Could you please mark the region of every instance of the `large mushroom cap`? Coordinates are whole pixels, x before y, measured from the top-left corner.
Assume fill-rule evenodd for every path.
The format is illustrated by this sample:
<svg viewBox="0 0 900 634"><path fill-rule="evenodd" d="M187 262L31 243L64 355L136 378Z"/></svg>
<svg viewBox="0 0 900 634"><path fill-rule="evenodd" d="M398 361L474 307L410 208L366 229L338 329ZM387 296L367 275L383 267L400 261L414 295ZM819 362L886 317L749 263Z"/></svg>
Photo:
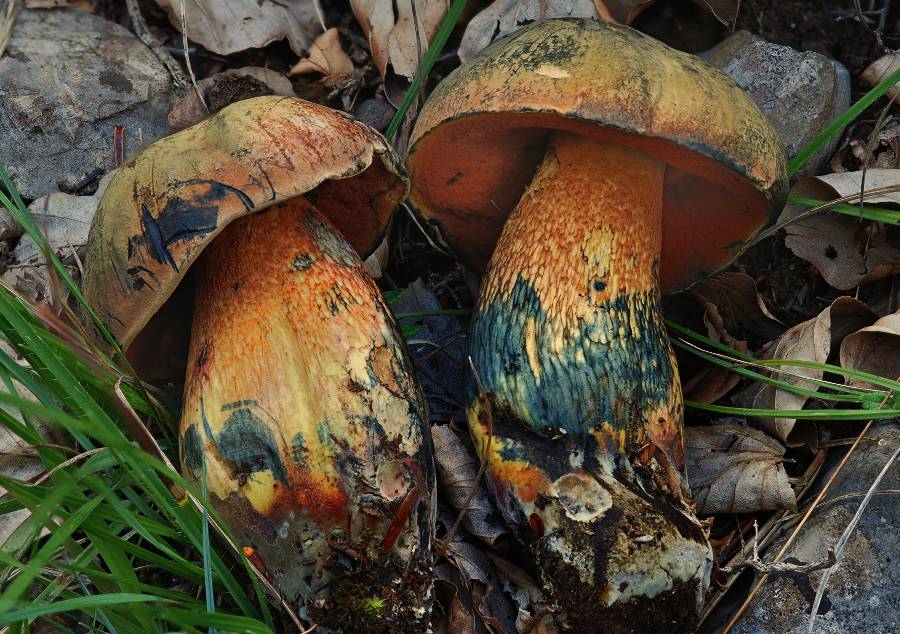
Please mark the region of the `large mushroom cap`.
<svg viewBox="0 0 900 634"><path fill-rule="evenodd" d="M104 193L91 229L87 251L84 283L86 299L127 351L171 296L206 246L233 220L303 194L335 225L361 254L373 248L393 209L408 189L399 160L381 135L335 110L294 98L262 97L234 103L205 121L148 146L123 166ZM152 342L135 348L152 348L157 357L176 336L170 331L186 332L190 313L176 314L169 310L161 312Z"/></svg>
<svg viewBox="0 0 900 634"><path fill-rule="evenodd" d="M507 215L512 211L543 157L546 138L553 130L563 130L642 151L669 165L665 177L661 280L664 290L678 289L729 264L742 245L768 223L781 208L787 193L786 164L781 142L758 108L731 78L695 57L674 50L640 32L616 24L584 19L560 19L534 23L490 45L469 63L457 69L437 87L422 110L412 135L408 168L413 184L411 199L424 214L441 223L465 261L477 267L485 267Z"/></svg>

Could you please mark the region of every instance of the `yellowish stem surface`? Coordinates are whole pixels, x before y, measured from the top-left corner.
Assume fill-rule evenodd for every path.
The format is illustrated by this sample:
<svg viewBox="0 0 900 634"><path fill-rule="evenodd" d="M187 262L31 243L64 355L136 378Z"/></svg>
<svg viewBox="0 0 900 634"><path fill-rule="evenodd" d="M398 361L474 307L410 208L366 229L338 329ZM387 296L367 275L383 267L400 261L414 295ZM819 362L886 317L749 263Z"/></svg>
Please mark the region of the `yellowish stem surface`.
<svg viewBox="0 0 900 634"><path fill-rule="evenodd" d="M210 496L244 545L254 548L289 600L304 599L313 606L321 600L341 601L334 576L360 574L359 582L389 589L393 607L371 617L383 626L385 617L416 623L430 579L414 576L429 568L431 465L423 418L424 408L395 325L358 256L333 227L306 200L299 198L231 223L207 249L195 272L196 298L181 431L183 463L193 477L201 476L204 459ZM336 615L351 607L328 603ZM342 553L353 553L348 563L338 565ZM405 585L404 578L420 578L422 583Z"/></svg>

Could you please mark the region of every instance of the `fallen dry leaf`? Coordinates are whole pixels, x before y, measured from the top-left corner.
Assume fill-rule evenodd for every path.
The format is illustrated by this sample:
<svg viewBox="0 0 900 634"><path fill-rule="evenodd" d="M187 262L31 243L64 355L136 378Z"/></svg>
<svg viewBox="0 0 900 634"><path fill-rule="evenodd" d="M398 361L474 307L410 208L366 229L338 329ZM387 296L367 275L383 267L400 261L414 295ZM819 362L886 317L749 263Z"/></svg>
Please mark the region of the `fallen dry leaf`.
<svg viewBox="0 0 900 634"><path fill-rule="evenodd" d="M230 104L243 99L266 95L296 96L290 80L282 74L270 69L258 67L244 67L236 69L230 69L198 81L196 90L191 89L170 111L168 117L168 125L174 130L181 130L199 122ZM197 89L203 94L206 106L197 93Z"/></svg>
<svg viewBox="0 0 900 634"><path fill-rule="evenodd" d="M900 67L900 53L891 53L881 57L873 62L861 73L860 78L861 82L868 86L873 87L882 81L889 75ZM893 100L900 94L900 85L895 84L884 94L885 98Z"/></svg>
<svg viewBox="0 0 900 634"><path fill-rule="evenodd" d="M713 403L728 394L740 382L741 376L719 365L710 363L682 385L684 399L705 403ZM748 349L747 343L743 341L734 341L728 344L738 352L747 353Z"/></svg>
<svg viewBox="0 0 900 634"><path fill-rule="evenodd" d="M466 540L464 535L458 533L446 547L444 558L452 565L440 564L435 568L436 577L452 586L465 605L470 605L488 630L494 632L514 632L517 613L517 601L506 589L508 583L501 579L492 561L478 544ZM438 514L437 523L440 531L448 530L455 520L455 513L450 513L444 508L440 508Z"/></svg>
<svg viewBox="0 0 900 634"><path fill-rule="evenodd" d="M864 167L868 169L900 169L900 121L893 117L888 117L878 131L876 143L869 148L871 136L875 131L871 121L861 121L851 127L846 139L842 145L835 153L830 163L832 171L838 173L860 170Z"/></svg>
<svg viewBox="0 0 900 634"><path fill-rule="evenodd" d="M293 51L299 55L309 47L314 37L323 30L313 0L293 0L286 2L267 0L183 0L187 35L190 40L217 54L226 55L252 48L261 48L281 39L287 38ZM182 0L157 0L158 4L168 12L169 20L176 29L181 31L181 12Z"/></svg>
<svg viewBox="0 0 900 634"><path fill-rule="evenodd" d="M35 200L27 209L46 239L48 246L67 264L77 265L77 255L86 244L92 220L102 195L116 170L102 177L95 194L88 196L77 196L60 193L53 193ZM13 253L13 260L0 278L9 286L17 290L30 301L37 303L48 303L52 300L51 285L44 256L28 234L22 236ZM78 269L73 267L72 273L77 277Z"/></svg>
<svg viewBox="0 0 900 634"><path fill-rule="evenodd" d="M783 465L784 446L761 431L738 424L717 424L707 427L688 427L685 431L685 462L692 493L700 516L722 513L750 513L782 509L796 510L796 499Z"/></svg>
<svg viewBox="0 0 900 634"><path fill-rule="evenodd" d="M441 490L455 510L460 511L468 501L466 514L463 521L468 531L486 543L492 545L507 532L497 521L492 503L481 485L473 497L469 500L472 489L476 484L479 461L448 425L435 425L431 428L438 474Z"/></svg>
<svg viewBox="0 0 900 634"><path fill-rule="evenodd" d="M604 17L598 12L599 6L592 0L497 0L472 18L467 26L461 42L458 55L461 61L465 63L493 41L530 23L543 18L582 17L595 18Z"/></svg>
<svg viewBox="0 0 900 634"><path fill-rule="evenodd" d="M873 322L876 316L866 305L852 298L844 296L836 298L833 303L814 318L794 326L766 346L761 357L767 359L808 360L825 364L832 350L836 349L847 335ZM734 403L740 407L771 409L800 410L806 403L809 397L782 390L757 382L752 382L734 397ZM794 434L796 419L759 417L759 421L763 428L789 446L793 446L816 441L807 435L808 429L803 429L802 433ZM817 387L803 378L821 379L824 373L820 370L811 368L785 367L783 372L772 373L772 376L792 385L815 391Z"/></svg>
<svg viewBox="0 0 900 634"><path fill-rule="evenodd" d="M878 319L875 323L847 336L840 347L840 363L842 367L858 370L895 380L900 376L900 311ZM846 382L850 385L864 387L875 387L866 382L851 378Z"/></svg>
<svg viewBox="0 0 900 634"><path fill-rule="evenodd" d="M828 284L839 290L849 290L859 285L887 277L900 269L900 229L894 226L861 222L853 217L832 213L822 213L788 224L785 228L786 233L785 244L795 255L813 264ZM793 188L792 194L799 197L828 201L859 192L862 185L862 172L845 172L801 179ZM865 186L866 190L895 185L900 186L900 169L870 169L865 172ZM868 203L900 205L900 192L893 192L866 199ZM778 222L785 222L808 210L805 205L787 205Z"/></svg>
<svg viewBox="0 0 900 634"><path fill-rule="evenodd" d="M747 337L759 341L768 341L782 333L785 327L772 316L758 292L754 280L744 273L736 272L725 272L692 287L689 291L664 298L664 311L667 317L686 327L705 334L710 338L742 352L748 352ZM684 380L683 387L685 398L701 402L715 402L732 390L740 382L740 376L718 365L699 360L695 355L682 355L678 358Z"/></svg>
<svg viewBox="0 0 900 634"><path fill-rule="evenodd" d="M36 451L30 448L26 443L3 427L0 427L0 474L4 477L24 481L30 480L44 471L43 465ZM0 514L0 551L10 552L10 548L7 543L21 524L31 515L27 508L7 513ZM0 486L0 498L6 494L6 490ZM8 408L4 408L14 415Z"/></svg>
<svg viewBox="0 0 900 634"><path fill-rule="evenodd" d="M421 61L449 8L449 0L363 0L351 0L353 13L368 39L373 60L383 79L387 77L389 71L406 78L412 78L418 70ZM417 20L413 20L413 1Z"/></svg>
<svg viewBox="0 0 900 634"><path fill-rule="evenodd" d="M288 75L293 76L318 73L326 78L343 76L353 72L354 68L352 61L340 44L338 28L331 28L318 36L309 49L306 56L290 69Z"/></svg>
<svg viewBox="0 0 900 634"><path fill-rule="evenodd" d="M0 425L0 475L24 482L32 480L44 472L45 468L36 450L18 436L9 431L6 427ZM23 545L21 538L28 537L31 528L23 526L30 516L30 512L26 508L6 513L0 513L0 552L15 552ZM37 422L39 432L49 442L60 442L58 435L52 427L43 423ZM19 359L14 349L5 341L0 340L0 352L15 362L25 365L24 361ZM36 401L35 397L18 382L14 382L15 392L18 396L29 400ZM3 405L0 408L22 424L21 412L15 407ZM0 500L8 492L0 486ZM21 535L23 528L26 534Z"/></svg>
<svg viewBox="0 0 900 634"><path fill-rule="evenodd" d="M725 272L710 278L691 288L690 292L704 304L707 314L714 324L719 320L717 327L723 329L733 336L750 336L765 340L769 340L783 331L783 326L769 311L757 290L756 284L752 278L742 272Z"/></svg>

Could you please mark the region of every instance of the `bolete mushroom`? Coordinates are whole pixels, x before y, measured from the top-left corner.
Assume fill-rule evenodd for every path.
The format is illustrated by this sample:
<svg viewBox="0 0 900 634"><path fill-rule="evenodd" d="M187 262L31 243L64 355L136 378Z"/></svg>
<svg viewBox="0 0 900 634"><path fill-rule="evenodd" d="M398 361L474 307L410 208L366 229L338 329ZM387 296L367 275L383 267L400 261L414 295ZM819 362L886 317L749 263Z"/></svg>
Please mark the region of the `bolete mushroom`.
<svg viewBox="0 0 900 634"><path fill-rule="evenodd" d="M561 19L534 23L498 41L441 81L423 108L413 131L408 165L414 205L444 228L451 242L470 265L487 267L471 326L469 348L476 372L469 382L468 420L475 444L489 463L488 480L503 517L523 542L559 608L557 615L564 626L582 632L683 631L693 625L709 578L712 552L691 509L685 480L682 435L683 405L675 361L660 313L661 289L678 289L729 264L741 248L781 208L787 189L785 158L778 138L755 104L723 72L627 27L592 20Z"/></svg>
<svg viewBox="0 0 900 634"><path fill-rule="evenodd" d="M89 238L85 278L86 297L139 369L179 354L187 360L180 442L183 470L195 479L205 476L210 497L245 549L250 549L287 600L295 603L301 616L338 631L396 631L425 627L430 599L433 467L423 400L406 355L403 340L379 292L356 252L371 249L408 185L398 159L380 134L336 111L294 98L263 97L235 103L200 124L149 145L123 166L103 196ZM190 327L190 352L173 348Z"/></svg>

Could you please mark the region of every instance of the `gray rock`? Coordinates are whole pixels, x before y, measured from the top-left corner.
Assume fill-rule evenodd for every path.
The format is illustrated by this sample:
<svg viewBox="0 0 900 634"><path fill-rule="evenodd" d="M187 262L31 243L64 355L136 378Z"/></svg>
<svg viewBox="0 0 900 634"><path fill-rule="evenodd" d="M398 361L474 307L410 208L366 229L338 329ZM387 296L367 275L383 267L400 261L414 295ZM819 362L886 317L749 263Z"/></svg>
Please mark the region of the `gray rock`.
<svg viewBox="0 0 900 634"><path fill-rule="evenodd" d="M851 93L849 72L843 65L820 54L812 52L799 52L789 47L773 44L746 31L739 31L700 56L711 64L722 69L747 91L776 130L785 146L789 159L793 158L837 117L850 106ZM799 172L800 176L818 174L835 150L841 134L835 134L831 141L809 160Z"/></svg>
<svg viewBox="0 0 900 634"><path fill-rule="evenodd" d="M829 582L815 624L816 633L865 634L892 633L900 631L900 496L888 490L900 488L900 463L896 463L882 481L878 490L886 493L872 497ZM825 559L829 547L835 544L855 513L862 498L900 442L900 425L893 423L878 426L868 433L872 441L862 443L844 468L825 500L849 494L854 496L835 503L826 504L813 515L787 554L804 562ZM732 631L736 634L805 634L808 626L809 611L823 571L816 571L808 575L771 575L749 609L747 615ZM769 549L770 554L778 552L784 542L782 538ZM830 470L821 477L823 483L830 477ZM834 455L831 471L838 461Z"/></svg>
<svg viewBox="0 0 900 634"><path fill-rule="evenodd" d="M0 139L0 157L23 197L33 199L52 191L74 187L97 167L107 171L114 167L113 141L115 125L124 126L125 156L130 156L142 145L168 133L166 117L175 99L170 78L154 54L124 27L77 10L23 10L16 21L6 53L0 61Z"/></svg>

